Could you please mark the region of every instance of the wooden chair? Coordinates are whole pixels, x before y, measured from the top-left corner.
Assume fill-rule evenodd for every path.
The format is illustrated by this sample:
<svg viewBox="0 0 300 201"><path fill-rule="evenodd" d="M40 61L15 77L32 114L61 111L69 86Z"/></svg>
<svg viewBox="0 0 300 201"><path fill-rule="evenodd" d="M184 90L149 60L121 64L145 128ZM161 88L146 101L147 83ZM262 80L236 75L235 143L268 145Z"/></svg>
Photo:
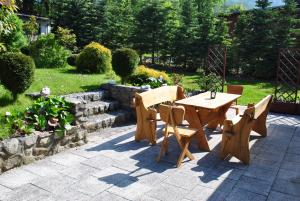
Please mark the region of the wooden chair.
<svg viewBox="0 0 300 201"><path fill-rule="evenodd" d="M135 141L139 141L146 139L153 145L157 144L156 143L156 136L157 120L160 120L160 116L159 116L157 111L154 106L163 103L168 102L172 103L177 100L185 98L184 91L182 87L178 86L166 86L151 90L135 95L135 101L134 99L135 104L137 120L137 128L135 136Z"/></svg>
<svg viewBox="0 0 300 201"><path fill-rule="evenodd" d="M240 85L227 85L227 93L233 94L242 95L244 87ZM236 111L236 115L240 114L239 113L239 107L237 103L237 99L236 102L232 105L229 107L235 110Z"/></svg>
<svg viewBox="0 0 300 201"><path fill-rule="evenodd" d="M182 124L185 114L185 108L182 106L177 106L163 105L163 104L159 106L159 110L161 118L166 124L164 130L164 137L161 148L160 153L157 159L157 162L159 162L164 154L168 152L168 137L169 137L171 133L173 133L182 151L178 159L177 164L177 168L178 166L179 168L182 163L182 161L186 156L191 160L195 159L188 149L190 142L192 136L197 133L197 129L193 129L186 127L179 126Z"/></svg>
<svg viewBox="0 0 300 201"><path fill-rule="evenodd" d="M225 120L223 129L221 149L221 158L224 159L229 155L234 156L246 164L249 164L250 158L249 141L250 133L252 130L256 132L265 137L267 134L266 119L271 105L272 99L272 95L269 95L263 99L255 105L252 104L248 106L243 115L237 116L231 120Z"/></svg>

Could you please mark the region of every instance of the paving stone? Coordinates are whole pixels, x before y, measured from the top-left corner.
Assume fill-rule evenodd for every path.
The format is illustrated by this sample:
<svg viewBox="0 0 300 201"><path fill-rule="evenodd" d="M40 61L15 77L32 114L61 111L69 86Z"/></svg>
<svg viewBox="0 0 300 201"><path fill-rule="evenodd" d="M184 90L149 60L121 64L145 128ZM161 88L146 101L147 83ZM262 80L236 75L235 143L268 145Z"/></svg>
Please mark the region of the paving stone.
<svg viewBox="0 0 300 201"><path fill-rule="evenodd" d="M117 168L114 167L110 167L103 170L100 170L92 173L93 176L97 178L98 178L98 180L106 183L111 185L115 185L124 180L130 180L137 181L137 179L135 177L130 175L130 172Z"/></svg>
<svg viewBox="0 0 300 201"><path fill-rule="evenodd" d="M14 169L10 171L3 173L0 177L0 184L11 189L19 187L25 184L27 184L37 180L41 178L37 175L25 170L22 168L17 168L19 169Z"/></svg>
<svg viewBox="0 0 300 201"><path fill-rule="evenodd" d="M300 190L299 192L300 186L300 182L295 182L295 180L289 180L280 179L276 179L273 185L272 190L274 190L282 193L289 194L291 195L300 197ZM298 179L299 181L299 178Z"/></svg>
<svg viewBox="0 0 300 201"><path fill-rule="evenodd" d="M299 171L291 170L280 169L278 173L277 178L287 180L293 180L297 178L300 178L300 173Z"/></svg>
<svg viewBox="0 0 300 201"><path fill-rule="evenodd" d="M257 179L252 177L242 176L241 178L236 185L237 188L241 188L246 190L252 192L267 196L269 193L271 189L271 183L266 181Z"/></svg>
<svg viewBox="0 0 300 201"><path fill-rule="evenodd" d="M6 194L12 193L12 190L8 188L1 185L0 186L0 200L5 200L3 199L7 197Z"/></svg>
<svg viewBox="0 0 300 201"><path fill-rule="evenodd" d="M300 168L300 163L292 162L287 162L289 161L282 163L282 164L280 168L293 171L294 170L299 170Z"/></svg>
<svg viewBox="0 0 300 201"><path fill-rule="evenodd" d="M217 165L217 166L210 169L209 174L212 174L219 177L223 178L227 178L235 180L239 180L240 177L244 174L244 170L239 169L230 167L229 166L221 165Z"/></svg>
<svg viewBox="0 0 300 201"><path fill-rule="evenodd" d="M181 172L179 173L173 174L173 175L167 178L164 182L178 187L183 188L187 190L192 190L195 186L201 182L200 178L192 175L185 174Z"/></svg>
<svg viewBox="0 0 300 201"><path fill-rule="evenodd" d="M76 165L85 160L86 160L86 158L73 154L70 152L66 152L59 154L49 157L49 160L58 164L69 167Z"/></svg>
<svg viewBox="0 0 300 201"><path fill-rule="evenodd" d="M111 166L113 164L114 160L105 156L101 155L99 155L92 158L88 159L87 159L81 162L81 164L82 164L98 169L104 169Z"/></svg>
<svg viewBox="0 0 300 201"><path fill-rule="evenodd" d="M209 188L201 186L196 186L191 192L190 191L186 197L187 199L195 201L205 201L207 200L211 201L224 200L228 193L222 192L222 191Z"/></svg>
<svg viewBox="0 0 300 201"><path fill-rule="evenodd" d="M31 184L26 184L22 186L15 189L14 190L14 191L8 194L5 194L5 199L4 197L3 201L36 201L41 200L40 197L47 196L51 195L50 194L50 193L46 191Z"/></svg>
<svg viewBox="0 0 300 201"><path fill-rule="evenodd" d="M138 199L138 198L143 196L146 193L151 190L151 187L135 181L126 179L128 180L123 180L123 181L115 185L107 190L109 192L117 195L121 195L123 197L127 199L132 200Z"/></svg>
<svg viewBox="0 0 300 201"><path fill-rule="evenodd" d="M63 175L55 175L57 176L44 177L37 181L32 182L32 184L50 192L54 193L54 194L58 195L65 191L65 189L67 189L73 184L77 181L76 180L70 177Z"/></svg>
<svg viewBox="0 0 300 201"><path fill-rule="evenodd" d="M300 201L300 197L293 196L289 195L274 191L271 191L268 197L267 201Z"/></svg>
<svg viewBox="0 0 300 201"><path fill-rule="evenodd" d="M273 170L269 170L261 168L249 166L249 168L245 171L244 175L248 177L252 177L258 179L266 181L270 183L272 183L274 181L277 174L277 171Z"/></svg>
<svg viewBox="0 0 300 201"><path fill-rule="evenodd" d="M296 154L293 154L287 153L284 158L284 162L287 162L285 161L290 162L300 163L300 155Z"/></svg>
<svg viewBox="0 0 300 201"><path fill-rule="evenodd" d="M110 193L106 191L103 192L97 195L90 199L90 201L128 201L128 200L117 195Z"/></svg>
<svg viewBox="0 0 300 201"><path fill-rule="evenodd" d="M77 190L80 192L89 196L94 196L106 190L113 185L100 180L99 178L92 176L87 176L87 177L82 179L79 181L78 181L71 186L71 189L76 190Z"/></svg>
<svg viewBox="0 0 300 201"><path fill-rule="evenodd" d="M160 200L150 197L146 195L143 196L133 201L160 201ZM182 201L186 201L185 200L182 200ZM190 200L186 200L187 201L188 201Z"/></svg>
<svg viewBox="0 0 300 201"><path fill-rule="evenodd" d="M66 167L50 161L50 160L45 159L47 160L44 160L38 161L28 165L24 166L23 168L28 171L32 173L43 177L59 175L60 174L59 171L61 171L65 169Z"/></svg>
<svg viewBox="0 0 300 201"><path fill-rule="evenodd" d="M238 188L234 188L233 190L225 200L228 201L264 201L268 198L267 197L262 195L251 192L244 189Z"/></svg>
<svg viewBox="0 0 300 201"><path fill-rule="evenodd" d="M92 174L97 171L99 171L100 170L86 165L81 164L77 164L77 165L72 167L66 168L60 171L59 172L64 175L71 177L78 180Z"/></svg>
<svg viewBox="0 0 300 201"><path fill-rule="evenodd" d="M174 186L169 184L163 183L160 184L155 186L152 190L147 193L146 194L150 197L152 197L159 200L170 201L177 201L181 200L190 192L185 189Z"/></svg>

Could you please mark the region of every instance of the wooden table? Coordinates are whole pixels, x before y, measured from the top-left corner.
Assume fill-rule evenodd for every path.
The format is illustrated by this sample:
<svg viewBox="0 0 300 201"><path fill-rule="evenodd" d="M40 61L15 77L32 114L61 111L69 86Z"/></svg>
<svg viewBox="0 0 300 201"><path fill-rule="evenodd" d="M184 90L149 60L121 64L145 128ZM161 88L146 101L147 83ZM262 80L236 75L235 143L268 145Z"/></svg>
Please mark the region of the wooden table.
<svg viewBox="0 0 300 201"><path fill-rule="evenodd" d="M186 113L185 119L190 123L190 127L199 129L197 134L198 138L198 142L199 148L205 151L210 151L207 139L203 129L206 124L209 129L215 129L220 124L221 126L226 118L226 113L233 102L238 99L241 95L230 94L224 93L217 93L215 99L210 99L210 92L206 92L201 94L186 98L175 102L176 104L181 105L185 107Z"/></svg>

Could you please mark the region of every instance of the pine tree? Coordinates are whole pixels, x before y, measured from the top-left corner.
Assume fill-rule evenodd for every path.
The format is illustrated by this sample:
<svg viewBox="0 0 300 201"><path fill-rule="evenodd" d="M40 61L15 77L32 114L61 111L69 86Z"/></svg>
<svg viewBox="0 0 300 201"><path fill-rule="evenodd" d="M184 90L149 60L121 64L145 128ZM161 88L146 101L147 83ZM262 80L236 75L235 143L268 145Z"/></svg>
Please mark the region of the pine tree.
<svg viewBox="0 0 300 201"><path fill-rule="evenodd" d="M132 34L134 25L134 19L131 0L107 0L104 9L104 16L103 14L104 19L103 28L102 43L109 47L113 49L124 47L130 47L131 45L129 39Z"/></svg>
<svg viewBox="0 0 300 201"><path fill-rule="evenodd" d="M180 65L183 65L185 69L186 68L196 65L197 59L199 56L199 54L197 50L198 48L195 44L195 40L196 42L199 37L198 32L197 32L199 29L199 25L197 19L197 15L196 4L194 0L182 0L180 7L181 7L180 20L180 26L176 34L174 44L174 51L175 62Z"/></svg>

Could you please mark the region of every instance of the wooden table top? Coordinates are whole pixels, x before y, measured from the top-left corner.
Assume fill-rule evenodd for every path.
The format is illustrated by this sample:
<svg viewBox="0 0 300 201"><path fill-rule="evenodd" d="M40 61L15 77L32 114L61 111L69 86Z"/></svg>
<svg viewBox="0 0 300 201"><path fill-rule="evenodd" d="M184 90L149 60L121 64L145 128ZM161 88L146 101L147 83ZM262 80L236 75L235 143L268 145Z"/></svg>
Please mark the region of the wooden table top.
<svg viewBox="0 0 300 201"><path fill-rule="evenodd" d="M216 109L228 104L229 103L234 101L240 97L242 96L240 95L224 93L221 93L217 92L216 97L215 99L211 99L210 96L211 92L206 92L204 93L203 93L190 97L177 101L174 103L181 105L187 105L201 108L208 109Z"/></svg>

